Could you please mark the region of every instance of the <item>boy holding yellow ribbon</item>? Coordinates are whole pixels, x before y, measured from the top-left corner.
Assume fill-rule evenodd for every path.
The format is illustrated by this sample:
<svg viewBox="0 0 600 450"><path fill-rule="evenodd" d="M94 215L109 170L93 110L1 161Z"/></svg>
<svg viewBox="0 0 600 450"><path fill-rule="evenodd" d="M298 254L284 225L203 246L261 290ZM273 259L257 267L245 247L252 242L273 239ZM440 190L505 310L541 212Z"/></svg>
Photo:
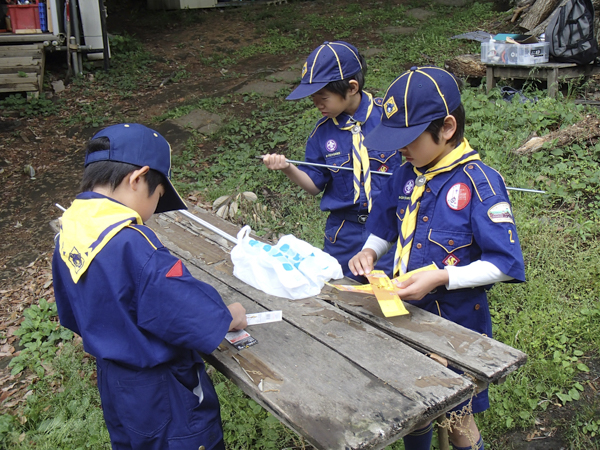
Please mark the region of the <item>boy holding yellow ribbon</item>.
<svg viewBox="0 0 600 450"><path fill-rule="evenodd" d="M97 133L88 144L81 192L63 215L52 263L55 297L61 324L81 336L85 350L96 358L98 383L104 417L114 450L161 450L169 448L204 448L208 450L225 450L218 399L198 352L211 353L220 344L228 330L246 327L245 309L238 302L227 306L213 287L194 278L178 258L170 254L151 230L143 224L155 213L187 208L170 181L170 145L159 133L139 124L120 124L111 126Z"/></svg>
<svg viewBox="0 0 600 450"><path fill-rule="evenodd" d="M374 200L390 177L371 173L376 171L383 172L392 172L399 168L401 160L398 150L375 151L364 145L364 136L380 123L382 98L374 98L368 93L363 91L366 63L355 47L343 41L323 43L311 53L303 66L301 84L288 96L287 100L296 100L310 96L322 116L308 138L305 155L306 162L343 167L352 167L353 171L309 166L297 167L287 161L284 155L273 154L264 156L263 161L269 169L282 171L293 182L313 196L323 192L320 208L324 211L330 211L325 230L324 250L336 258L343 268L344 275L366 282L364 277L354 275L348 268L348 260L353 256L355 249L363 244L368 236L365 224ZM378 268L391 275L393 254L378 263Z"/></svg>
<svg viewBox="0 0 600 450"><path fill-rule="evenodd" d="M434 263L441 269L418 272L397 286L401 299L487 336L492 336L492 326L486 292L496 282L525 282L523 258L504 181L499 173L482 163L479 155L464 138L465 114L461 99L459 83L452 74L438 67L413 67L395 80L386 91L382 121L365 139L365 144L371 148L383 151L399 148L406 161L395 173L374 204L367 225L370 235L361 251L350 260L349 268L356 276L371 272L374 263L396 243L394 277ZM455 450L483 449L484 445L472 414L463 416L449 434ZM424 450L430 448L433 427L429 424L404 437L406 450ZM472 399L472 413L481 412L490 407L486 389ZM465 404L454 409L460 411Z"/></svg>

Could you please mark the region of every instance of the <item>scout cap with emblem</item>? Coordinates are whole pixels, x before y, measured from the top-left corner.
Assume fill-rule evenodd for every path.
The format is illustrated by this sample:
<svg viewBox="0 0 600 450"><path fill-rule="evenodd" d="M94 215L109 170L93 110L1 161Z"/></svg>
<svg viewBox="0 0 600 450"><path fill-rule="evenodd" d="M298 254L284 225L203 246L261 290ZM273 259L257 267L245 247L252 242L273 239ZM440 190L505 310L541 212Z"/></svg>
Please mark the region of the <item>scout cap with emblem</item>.
<svg viewBox="0 0 600 450"><path fill-rule="evenodd" d="M331 82L335 81L339 81L352 76L359 72L363 69L357 49L349 43L342 41L327 42L326 41L312 52L307 59L303 66L301 83L285 100L297 100L311 95L325 87Z"/></svg>
<svg viewBox="0 0 600 450"><path fill-rule="evenodd" d="M126 163L141 167L148 166L162 174L165 179L165 192L159 201L155 213L183 209L187 209L187 207L175 189L170 180L171 170L171 147L164 137L157 132L141 124L128 123L110 126L100 131L93 136L92 140L101 137L106 137L110 142L110 149L97 151L87 154L85 158L85 167L92 163L100 161L110 161Z"/></svg>
<svg viewBox="0 0 600 450"><path fill-rule="evenodd" d="M389 151L400 149L411 143L425 131L432 121L449 116L461 103L461 96L458 82L452 74L439 67L413 67L393 81L389 87L384 98L382 118L381 123L366 136L364 142L365 146L374 150Z"/></svg>

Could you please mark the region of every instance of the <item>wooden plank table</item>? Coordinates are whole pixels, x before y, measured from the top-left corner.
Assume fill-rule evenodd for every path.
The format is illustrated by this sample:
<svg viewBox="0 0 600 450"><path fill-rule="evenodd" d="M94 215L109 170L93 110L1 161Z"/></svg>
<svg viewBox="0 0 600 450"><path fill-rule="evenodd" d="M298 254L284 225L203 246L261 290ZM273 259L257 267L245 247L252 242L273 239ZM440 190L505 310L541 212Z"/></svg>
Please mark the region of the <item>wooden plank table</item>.
<svg viewBox="0 0 600 450"><path fill-rule="evenodd" d="M178 213L155 215L148 223L157 233L165 246L181 258L195 277L214 286L228 304L239 300L249 313L282 309L284 321L247 327L247 331L258 340L258 344L239 351L225 341L206 360L236 383L247 394L319 450L380 449L399 439L424 420L431 420L471 397L475 391L501 378L525 363L526 355L519 351L416 308L409 307L410 316L384 319L374 296L334 291L327 286L319 296L294 301L268 295L249 286L235 277L229 254L233 244L213 232L203 228ZM191 212L231 235L237 235L237 227L195 207ZM459 375L425 355L432 353L442 356L471 376Z"/></svg>
<svg viewBox="0 0 600 450"><path fill-rule="evenodd" d="M589 76L600 72L600 67L592 64L584 65L579 65L572 63L562 63L550 62L546 63L533 65L506 65L486 64L486 87L488 94L491 89L495 87L498 79L505 78L530 80L531 79L541 79L547 81L548 97L556 97L558 90L559 82L569 79Z"/></svg>

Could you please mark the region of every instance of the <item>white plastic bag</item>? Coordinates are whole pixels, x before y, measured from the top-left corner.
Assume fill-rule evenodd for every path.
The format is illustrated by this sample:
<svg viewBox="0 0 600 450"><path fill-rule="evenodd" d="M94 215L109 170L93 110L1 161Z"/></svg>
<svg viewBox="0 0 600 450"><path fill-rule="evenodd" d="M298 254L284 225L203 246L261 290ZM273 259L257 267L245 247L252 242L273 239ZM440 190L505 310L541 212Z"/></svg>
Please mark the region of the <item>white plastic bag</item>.
<svg viewBox="0 0 600 450"><path fill-rule="evenodd" d="M268 294L289 299L301 299L319 294L325 282L331 279L339 279L343 277L342 269L337 260L328 254L297 238L292 235L283 236L275 246L268 245L249 237L251 230L249 226L244 226L237 235L238 243L231 251L231 258L234 265L233 275L250 285Z"/></svg>

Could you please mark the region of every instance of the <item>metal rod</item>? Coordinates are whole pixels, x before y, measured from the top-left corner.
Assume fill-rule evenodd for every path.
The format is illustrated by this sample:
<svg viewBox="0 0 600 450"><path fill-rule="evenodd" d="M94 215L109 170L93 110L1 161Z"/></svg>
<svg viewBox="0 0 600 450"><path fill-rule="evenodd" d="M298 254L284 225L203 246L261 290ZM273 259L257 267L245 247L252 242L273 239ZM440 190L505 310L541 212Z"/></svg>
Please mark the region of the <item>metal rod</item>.
<svg viewBox="0 0 600 450"><path fill-rule="evenodd" d="M176 211L192 220L200 224L206 228L225 238L226 239L235 244L239 243L237 239L215 226L203 220L186 210L178 210Z"/></svg>
<svg viewBox="0 0 600 450"><path fill-rule="evenodd" d="M59 208L59 209L64 212L67 210L59 204L57 203L55 203L55 206Z"/></svg>
<svg viewBox="0 0 600 450"><path fill-rule="evenodd" d="M285 159L286 162L295 164L299 165L303 165L319 167L331 169L335 170L340 169L353 171L353 168L349 167L334 166L325 164L313 163L302 161L291 160ZM521 188L507 187L507 190L511 190L518 191L534 193L541 193L545 195L546 191L531 189ZM371 171L372 175L374 172L375 174L391 176L394 173L390 172ZM257 159L263 159L264 155L256 156Z"/></svg>

